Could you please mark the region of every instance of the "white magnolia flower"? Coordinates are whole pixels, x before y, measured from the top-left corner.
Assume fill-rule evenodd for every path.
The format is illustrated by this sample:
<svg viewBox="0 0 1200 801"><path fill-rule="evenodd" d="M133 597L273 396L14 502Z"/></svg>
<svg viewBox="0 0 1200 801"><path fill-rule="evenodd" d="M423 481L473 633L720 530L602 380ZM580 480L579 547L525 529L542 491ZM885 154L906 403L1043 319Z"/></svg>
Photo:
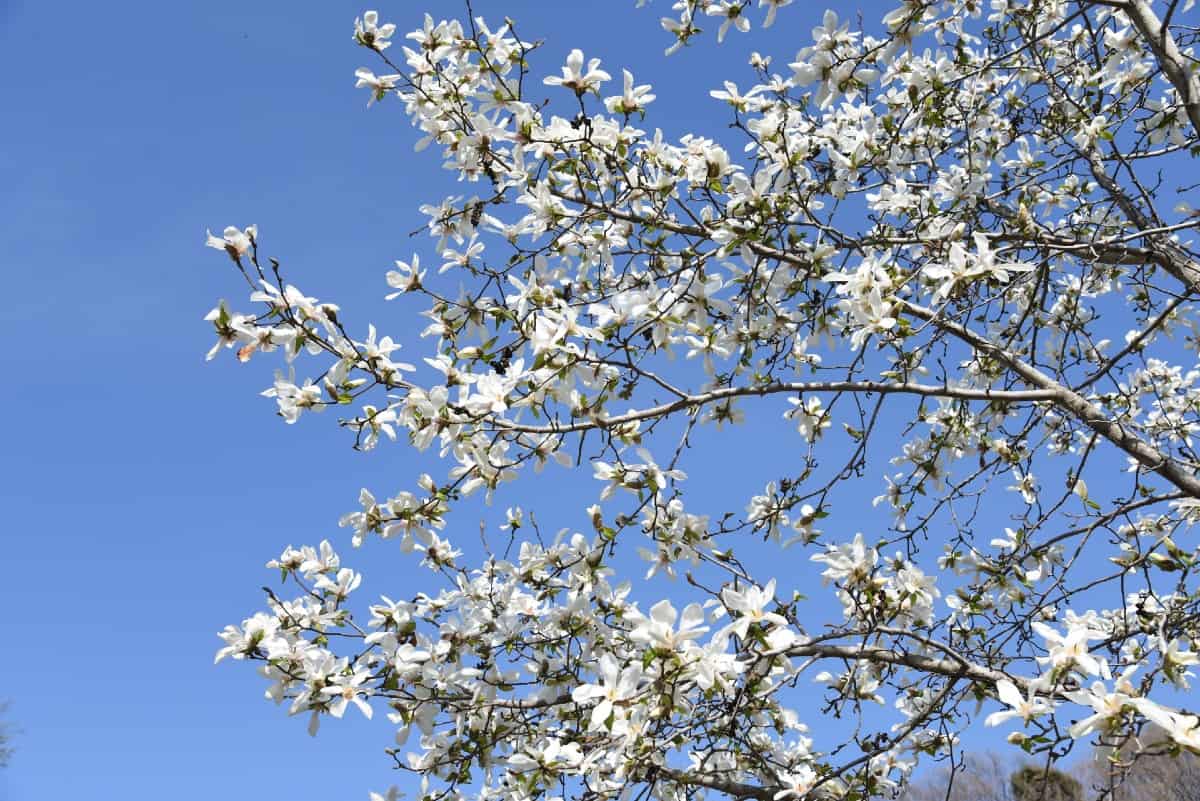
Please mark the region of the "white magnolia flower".
<svg viewBox="0 0 1200 801"><path fill-rule="evenodd" d="M1069 729L1070 735L1077 739L1088 735L1097 730L1101 730L1111 722L1119 719L1127 708L1134 704L1135 698L1131 695L1132 689L1124 675L1118 684L1126 688L1129 692L1119 690L1109 691L1103 683L1098 681L1093 683L1090 688L1064 693L1071 701L1082 706L1089 706L1094 710L1094 714L1076 722Z"/></svg>
<svg viewBox="0 0 1200 801"><path fill-rule="evenodd" d="M835 582L850 584L859 583L869 578L878 560L878 552L873 548L866 546L862 533L857 533L852 543L828 546L825 553L813 555L810 560L824 563L828 566L823 573L824 583Z"/></svg>
<svg viewBox="0 0 1200 801"><path fill-rule="evenodd" d="M586 72L583 67L584 59L583 52L579 49L573 49L569 54L565 65L562 69L562 77L552 76L545 78L543 82L547 85L560 86L574 90L577 95L582 95L588 92L598 92L600 84L611 79L610 74L598 68L602 60L595 58L589 59Z"/></svg>
<svg viewBox="0 0 1200 801"><path fill-rule="evenodd" d="M1143 716L1160 727L1175 743L1196 753L1200 753L1200 717L1162 706L1146 698L1134 699L1132 702Z"/></svg>
<svg viewBox="0 0 1200 801"><path fill-rule="evenodd" d="M1032 629L1046 640L1049 653L1047 657L1038 657L1039 664L1048 665L1054 670L1062 670L1077 669L1089 675L1098 675L1110 680L1111 674L1107 662L1092 655L1088 647L1088 641L1104 638L1102 633L1079 626L1071 628L1065 636L1061 634L1042 622L1033 622Z"/></svg>
<svg viewBox="0 0 1200 801"><path fill-rule="evenodd" d="M321 689L321 693L331 699L328 712L336 718L342 718L348 704L353 703L368 720L372 717L372 709L363 696L370 691L364 685L370 677L370 671L360 670L348 675L337 675L331 678L331 684Z"/></svg>
<svg viewBox="0 0 1200 801"><path fill-rule="evenodd" d="M708 93L715 99L725 101L735 109L743 112L754 107L754 97L761 91L761 87L756 87L744 95L739 90L736 84L730 81L724 81L725 90L713 90Z"/></svg>
<svg viewBox="0 0 1200 801"><path fill-rule="evenodd" d="M1035 684L1030 684L1026 696L1023 696L1013 682L1005 679L996 682L996 688L999 699L1011 708L990 714L985 721L986 726L995 726L1015 717L1021 718L1023 722L1027 723L1035 717L1053 710L1053 706L1037 696L1037 688Z"/></svg>
<svg viewBox="0 0 1200 801"><path fill-rule="evenodd" d="M775 581L771 580L766 586L761 588L751 585L740 591L727 587L721 591L721 599L735 621L729 626L729 631L744 640L751 625L759 625L765 629L787 625L787 619L777 613L766 611L766 607L774 602Z"/></svg>
<svg viewBox="0 0 1200 801"><path fill-rule="evenodd" d="M976 248L975 253L969 253L959 242L950 244L948 261L928 264L922 271L927 277L940 282L933 298L936 303L947 299L962 285L981 278L993 280L1003 284L1010 280L1010 273L1026 273L1036 269L1035 265L1025 262L998 260L986 237L978 233L973 236Z"/></svg>
<svg viewBox="0 0 1200 801"><path fill-rule="evenodd" d="M1164 672L1177 689L1188 689L1190 685L1187 679L1193 675L1191 671L1185 670L1189 666L1200 664L1200 654L1182 645L1178 639L1167 640L1161 635L1157 638L1161 655Z"/></svg>
<svg viewBox="0 0 1200 801"><path fill-rule="evenodd" d="M632 73L627 69L623 71L623 93L619 96L613 96L605 99L605 107L610 113L627 115L644 112L647 105L654 100L656 96L650 92L651 86L647 84L634 86Z"/></svg>
<svg viewBox="0 0 1200 801"><path fill-rule="evenodd" d="M722 42L726 34L731 26L744 33L750 30L750 20L744 13L747 4L746 0L719 0L706 7L706 14L723 18L724 20L718 30L717 42Z"/></svg>
<svg viewBox="0 0 1200 801"><path fill-rule="evenodd" d="M800 434L808 442L814 442L820 437L821 433L831 425L831 415L824 407L819 397L811 396L807 398L789 398L788 402L794 407L785 413L783 417L792 419L795 423Z"/></svg>
<svg viewBox="0 0 1200 801"><path fill-rule="evenodd" d="M280 641L278 635L281 625L277 617L260 612L245 620L240 627L231 625L227 626L219 635L227 644L216 653L214 663L219 662L228 656L238 659L246 658L259 649L276 652L286 649L286 642Z"/></svg>
<svg viewBox="0 0 1200 801"><path fill-rule="evenodd" d="M206 246L227 252L233 260L238 260L250 250L257 238L257 225L249 225L243 231L234 226L225 227L222 237L218 238L208 230L206 239Z"/></svg>
<svg viewBox="0 0 1200 801"><path fill-rule="evenodd" d="M600 659L598 665L599 683L578 685L571 693L572 701L586 705L593 701L599 701L592 709L589 730L597 730L606 728L610 717L622 722L628 713L628 703L638 692L644 677L643 669L638 664L631 664L622 669L611 654L604 654Z"/></svg>
<svg viewBox="0 0 1200 801"><path fill-rule="evenodd" d="M383 99L387 94L395 89L401 76L396 74L384 75L377 75L367 68L360 68L355 71L356 80L355 88L368 88L372 91L368 101L368 106Z"/></svg>
<svg viewBox="0 0 1200 801"><path fill-rule="evenodd" d="M557 772L571 772L583 762L583 752L578 742L563 743L559 738L549 738L543 743L529 747L510 756L507 761L510 768L518 773L539 770L547 770Z"/></svg>
<svg viewBox="0 0 1200 801"><path fill-rule="evenodd" d="M354 40L361 45L381 52L391 46L389 39L395 32L396 26L390 23L382 25L378 25L378 13L372 9L364 13L361 19L355 18Z"/></svg>
<svg viewBox="0 0 1200 801"><path fill-rule="evenodd" d="M419 255L415 254L410 264L397 260L395 263L398 269L386 273L386 280L389 286L398 291L386 295L385 299L391 300L403 293L415 291L421 287L428 271L420 270Z"/></svg>
<svg viewBox="0 0 1200 801"><path fill-rule="evenodd" d="M677 611L668 600L662 600L652 606L648 616L635 611L629 614L629 618L635 625L629 636L635 642L666 651L675 650L687 642L695 639L708 630L703 624L705 620L703 608L695 603L687 605L678 616L678 630L676 628Z"/></svg>
<svg viewBox="0 0 1200 801"><path fill-rule="evenodd" d="M778 776L778 784L782 788L773 795L775 801L791 798L799 800L806 799L810 791L815 785L818 779L816 772L807 765L802 765Z"/></svg>

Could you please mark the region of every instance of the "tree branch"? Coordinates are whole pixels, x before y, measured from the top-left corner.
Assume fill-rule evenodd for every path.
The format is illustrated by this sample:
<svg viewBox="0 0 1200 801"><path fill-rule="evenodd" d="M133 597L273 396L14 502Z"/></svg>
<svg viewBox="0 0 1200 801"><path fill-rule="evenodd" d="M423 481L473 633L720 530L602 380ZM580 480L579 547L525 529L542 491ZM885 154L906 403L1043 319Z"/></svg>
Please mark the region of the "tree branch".
<svg viewBox="0 0 1200 801"><path fill-rule="evenodd" d="M971 400L1006 402L1024 402L1053 401L1058 398L1058 391L1045 389L1025 390L997 390L908 383L893 383L870 381L826 381L822 382L776 382L755 386L723 388L695 395L689 395L668 403L615 416L567 423L554 423L544 426L532 426L496 420L491 421L498 428L510 431L535 434L562 434L601 428L611 428L627 423L660 417L685 409L691 409L736 397L761 396L784 393L837 393L841 392L858 393L905 394Z"/></svg>
<svg viewBox="0 0 1200 801"><path fill-rule="evenodd" d="M952 334L979 351L999 360L1032 386L1053 392L1055 396L1055 404L1124 451L1149 470L1156 473L1190 496L1200 498L1200 480L1186 467L1140 438L1136 434L1083 397L1002 348L988 341L962 325L944 317L932 310L904 300L897 300L908 312Z"/></svg>
<svg viewBox="0 0 1200 801"><path fill-rule="evenodd" d="M1149 46L1164 75L1177 90L1182 104L1196 134L1200 136L1200 80L1193 71L1188 68L1187 62L1169 31L1145 0L1131 0L1124 10L1127 15Z"/></svg>

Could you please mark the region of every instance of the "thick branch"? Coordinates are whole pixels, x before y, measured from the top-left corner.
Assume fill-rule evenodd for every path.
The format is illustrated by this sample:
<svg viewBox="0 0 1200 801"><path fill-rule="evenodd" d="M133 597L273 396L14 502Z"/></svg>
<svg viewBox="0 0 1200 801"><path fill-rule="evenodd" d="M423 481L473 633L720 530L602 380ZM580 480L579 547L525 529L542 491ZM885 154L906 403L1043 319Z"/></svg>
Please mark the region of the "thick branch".
<svg viewBox="0 0 1200 801"><path fill-rule="evenodd" d="M703 787L716 790L737 798L757 798L766 801L772 801L777 790L773 788L755 786L717 777L691 772L682 771L663 766L657 769L658 774L679 784Z"/></svg>
<svg viewBox="0 0 1200 801"><path fill-rule="evenodd" d="M1124 451L1149 470L1156 473L1190 496L1200 498L1200 482L1190 470L1140 438L1135 433L1107 415L1102 409L1002 348L988 341L960 324L941 316L932 310L907 301L900 301L904 308L916 317L929 322L969 344L977 351L997 359L1031 385L1054 393L1055 404Z"/></svg>
<svg viewBox="0 0 1200 801"><path fill-rule="evenodd" d="M1182 104L1196 134L1200 135L1200 78L1189 68L1187 60L1180 51L1171 34L1145 0L1132 0L1124 10L1152 51L1163 74L1177 90Z"/></svg>
<svg viewBox="0 0 1200 801"><path fill-rule="evenodd" d="M783 393L847 392L855 393L902 394L970 400L1005 402L1055 401L1058 396L1057 392L1043 389L1007 391L909 383L893 383L870 381L826 381L822 382L776 382L754 386L722 388L684 397L668 403L615 416L565 423L554 423L544 426L523 425L504 421L494 421L496 426L505 430L536 434L559 434L614 427L627 423L660 417L685 409L692 409L733 398L747 396L761 396Z"/></svg>
<svg viewBox="0 0 1200 801"><path fill-rule="evenodd" d="M853 645L837 645L814 643L794 646L787 651L789 656L800 657L836 658L857 661L864 661L904 666L925 672L956 678L966 678L992 685L1001 680L1007 680L1019 685L1028 685L1027 680L1010 676L1000 671L989 669L963 660L945 659L917 654L890 650L879 646Z"/></svg>

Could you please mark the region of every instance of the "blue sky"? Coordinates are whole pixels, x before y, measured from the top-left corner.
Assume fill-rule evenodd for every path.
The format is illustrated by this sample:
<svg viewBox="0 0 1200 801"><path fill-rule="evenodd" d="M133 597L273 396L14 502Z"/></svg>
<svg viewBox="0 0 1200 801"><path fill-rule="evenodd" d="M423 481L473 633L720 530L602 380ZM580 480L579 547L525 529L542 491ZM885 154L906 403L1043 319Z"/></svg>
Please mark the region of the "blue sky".
<svg viewBox="0 0 1200 801"><path fill-rule="evenodd" d="M11 718L23 729L13 767L0 773L0 799L305 799L365 798L365 790L388 784L386 721L350 719L311 740L302 725L261 699L263 684L247 669L211 666L218 629L258 608L265 562L287 545L330 539L348 549L348 536L335 526L364 485L387 491L411 484L419 465L402 447L357 455L330 418L285 427L256 393L269 384L271 363L203 362L211 337L201 318L219 297L241 298L227 260L202 246L205 228L258 223L267 251L281 258L300 287L408 337L422 325L383 304L383 272L416 250L433 259L430 241L406 235L423 223L416 206L439 199L445 181L435 153L412 154L413 134L397 105L366 109L366 94L353 89L353 70L372 61L349 38L357 4L211 1L200 3L0 1L0 94L4 99L0 199L5 297L0 308L5 386L0 417L7 452L0 489L9 584L0 616L6 651L0 665L0 695L12 698ZM728 76L748 85L745 56L756 47L786 63L821 8L786 8L772 36L705 44L666 60L657 20L668 4L635 11L632 2L478 1L475 9L492 20L509 14L525 38L548 40L535 69L553 72L574 45L600 58L614 75L625 65L659 94L655 120L672 139L691 130L722 138L727 114L707 93ZM428 3L396 2L379 10L404 31L417 26ZM425 578L398 567L370 592L385 592ZM457 3L438 3L442 16L461 12ZM726 465L709 461L719 484Z"/></svg>

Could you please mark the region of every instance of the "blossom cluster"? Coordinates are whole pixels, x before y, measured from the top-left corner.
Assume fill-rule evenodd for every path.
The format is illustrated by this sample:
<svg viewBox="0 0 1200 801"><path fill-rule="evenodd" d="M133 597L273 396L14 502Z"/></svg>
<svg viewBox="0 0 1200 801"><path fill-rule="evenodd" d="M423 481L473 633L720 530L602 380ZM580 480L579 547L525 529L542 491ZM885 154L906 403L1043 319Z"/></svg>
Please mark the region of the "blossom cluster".
<svg viewBox="0 0 1200 801"><path fill-rule="evenodd" d="M398 261L383 277L389 302L420 304L427 355L402 362L400 341L289 284L252 225L207 235L249 285L252 314L222 302L207 315L218 341L245 362L278 351L284 364L265 394L287 424L333 406L360 450L403 441L438 465L390 496L365 489L342 522L354 547L388 540L431 577L410 599L353 606L366 583L330 546L289 548L269 563L296 592L224 631L218 659L258 661L269 697L316 728L323 716L381 713L395 730L394 765L417 775L426 801L554 799L575 788L597 798L626 798L640 786L660 797L861 798L897 790L920 759L951 758L983 701L988 725L1023 725L1012 742L1055 760L1084 738L1117 748L1157 727L1175 748L1200 752L1200 718L1173 700L1188 687L1200 634L1195 523L1200 522L1200 390L1195 305L1200 273L1188 207L1159 208L1145 177L1176 167L1198 143L1200 80L1190 66L1198 31L1147 0L1096 4L904 0L864 31L828 10L778 72L771 55L751 55L749 89L731 80L710 91L716 113L730 115L739 145L656 127L654 87L578 48L536 80L537 44L482 19L425 20L403 38L373 10L354 21L353 41L379 62L354 73L370 104L398 105L464 189L423 207L434 255ZM544 537L533 511L511 506L501 526L510 546L477 550L454 515L473 494L491 500L550 464L592 478L578 522ZM787 475L760 478L728 512L691 487L700 465L689 459L701 427L755 429L751 418L773 419L772 452L787 455ZM791 0L677 0L662 21L672 53L715 25L717 41L783 20ZM814 682L826 715L849 722L858 751L808 729ZM669 598L646 598L672 578Z"/></svg>

